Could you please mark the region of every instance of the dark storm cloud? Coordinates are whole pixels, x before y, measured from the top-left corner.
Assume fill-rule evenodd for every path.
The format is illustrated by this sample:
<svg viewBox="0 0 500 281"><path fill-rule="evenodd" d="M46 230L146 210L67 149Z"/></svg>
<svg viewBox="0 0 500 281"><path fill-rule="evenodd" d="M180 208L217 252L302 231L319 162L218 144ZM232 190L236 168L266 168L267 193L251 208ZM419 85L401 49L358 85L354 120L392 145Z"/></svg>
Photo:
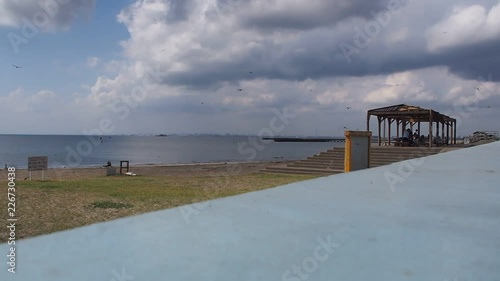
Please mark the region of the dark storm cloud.
<svg viewBox="0 0 500 281"><path fill-rule="evenodd" d="M300 41L284 46L276 45L267 41L258 48L242 56L236 57L229 62L218 62L202 63L194 60L189 71L183 72L170 73L164 82L175 85L189 85L195 87L202 87L222 81L227 82L258 78L271 79L279 79L297 81L308 79L343 76L362 76L376 74L391 73L410 69L427 67L437 62L434 55L429 55L422 51L409 56L406 51L395 52L388 57L378 56L371 56L370 52L363 53L351 63L347 63L345 57L338 48L338 43L331 43L325 42L324 33L305 37ZM431 58L426 60L426 56Z"/></svg>
<svg viewBox="0 0 500 281"><path fill-rule="evenodd" d="M261 29L299 29L297 30L309 29L334 24L348 18L355 17L361 17L365 18L370 17L372 12L378 11L387 6L390 1L386 0L367 1L363 0L353 0L349 1L343 0L313 0L302 2L300 5L296 3L285 7L282 9L273 9L272 1L269 2L270 9L257 10L242 13L240 24L244 27L255 27Z"/></svg>
<svg viewBox="0 0 500 281"><path fill-rule="evenodd" d="M500 52L500 41L486 44L478 44L449 51L444 54L435 54L429 53L424 50L415 50L410 53L403 50L396 50L389 56L372 56L370 51L350 63L346 62L344 56L332 46L311 46L302 53L297 54L287 50L280 50L276 48L269 48L266 53L259 55L263 60L255 59L258 57L251 55L229 63L196 64L190 71L184 72L172 73L167 77L165 82L175 85L189 85L193 87L205 87L221 81L236 81L256 78L277 79L300 81L310 78L315 79L330 77L353 76L358 77L372 75L388 74L410 70L441 66L448 67L450 72L465 79L473 80L492 75L493 81L500 81Z"/></svg>
<svg viewBox="0 0 500 281"><path fill-rule="evenodd" d="M500 81L500 54L498 50L500 50L500 39L495 41L482 44L478 44L473 46L450 51L447 57L447 63L451 72L466 79L475 80L485 80L491 75L492 81Z"/></svg>
<svg viewBox="0 0 500 281"><path fill-rule="evenodd" d="M416 49L406 48L390 50L390 56L383 55L384 51L376 47L372 50L368 51L365 55L361 55L359 59L354 60L352 64L347 64L337 61L337 67L333 66L330 69L334 75L363 76L368 75L385 74L431 67L447 67L449 72L467 80L480 80L482 76L485 78L492 74L494 81L500 81L500 54L498 51L500 48L500 40L490 41L492 42L477 43L472 45L450 48L441 53L431 53L424 49ZM376 57L377 52L382 55ZM343 65L345 68L339 67Z"/></svg>
<svg viewBox="0 0 500 281"><path fill-rule="evenodd" d="M18 25L23 24L23 19L27 19L29 21L35 21L40 20L44 17L48 19L48 23L45 25L46 29L61 28L67 28L70 24L73 21L80 16L85 18L89 16L93 9L96 0L73 0L69 1L43 0L41 1L5 1L4 6L5 12L8 16L9 20Z"/></svg>
<svg viewBox="0 0 500 281"><path fill-rule="evenodd" d="M233 32L228 32L226 27L220 29L225 31L215 36L202 34L195 35L192 44L200 47L193 49L186 45L181 56L177 56L187 67L181 71L170 72L162 82L171 85L182 85L194 88L218 87L224 82L236 85L241 81L261 78L295 81L333 77L359 77L371 75L381 75L432 67L447 67L453 73L465 79L475 79L493 74L493 80L500 81L499 60L500 39L489 39L476 42L467 42L467 37L456 44L452 41L443 43L434 50L429 48L428 31L441 21L446 20L454 13L454 4L468 7L481 4L488 12L499 2L491 0L464 0L459 3L451 0L444 0L429 9L428 3L402 0L380 1L342 1L290 1L288 6L277 6L280 1L256 2L241 0L218 0L216 10L231 19ZM170 11L177 14L177 19L185 19L195 3L170 1ZM215 48L210 47L213 40L226 43L217 46L217 52L228 54L222 59L206 59L204 53L211 54ZM401 40L392 42L391 36L401 29L406 29L406 33ZM370 24L379 25L380 31L374 36L367 35ZM227 25L223 16L210 23L214 27ZM390 15L387 25L377 17L380 13ZM187 29L178 34L196 34L196 30ZM360 44L360 37L369 38L367 44ZM350 55L342 46L351 45ZM396 11L390 12L390 7L397 7ZM445 34L443 29L441 36L451 36ZM247 37L240 37L242 33ZM215 20L209 17L208 21Z"/></svg>

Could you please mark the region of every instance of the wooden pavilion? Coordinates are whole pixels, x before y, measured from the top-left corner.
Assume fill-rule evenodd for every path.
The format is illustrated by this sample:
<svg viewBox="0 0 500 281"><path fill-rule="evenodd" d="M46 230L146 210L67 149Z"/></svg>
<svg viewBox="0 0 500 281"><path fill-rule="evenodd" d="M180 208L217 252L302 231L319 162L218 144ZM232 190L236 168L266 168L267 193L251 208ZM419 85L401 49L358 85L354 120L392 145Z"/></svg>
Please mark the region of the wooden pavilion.
<svg viewBox="0 0 500 281"><path fill-rule="evenodd" d="M391 126L394 121L396 122L396 135L398 139L400 136L400 128L401 130L401 136L405 129L409 126L413 133L413 128L416 124L419 134L421 134L421 122L427 122L429 130L428 142L428 146L431 147L433 143L433 128L436 127L435 135L439 137L441 132L441 140L447 140L445 144L456 144L456 119L450 117L433 110L404 104L402 104L384 107L368 110L367 115L367 131L370 131L370 118L372 115L377 117L378 125L378 144L381 145L382 141L382 124L384 128L383 136L386 137L386 126L388 129L388 145L391 145Z"/></svg>

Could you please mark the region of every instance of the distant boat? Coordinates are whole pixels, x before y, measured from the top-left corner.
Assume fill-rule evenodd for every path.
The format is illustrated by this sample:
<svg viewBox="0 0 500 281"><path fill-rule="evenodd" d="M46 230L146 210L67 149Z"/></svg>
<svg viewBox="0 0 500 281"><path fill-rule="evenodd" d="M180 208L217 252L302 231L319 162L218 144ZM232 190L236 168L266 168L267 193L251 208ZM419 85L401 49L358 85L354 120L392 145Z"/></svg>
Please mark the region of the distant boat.
<svg viewBox="0 0 500 281"><path fill-rule="evenodd" d="M168 135L162 134L159 134L155 136L159 137L165 137Z"/></svg>

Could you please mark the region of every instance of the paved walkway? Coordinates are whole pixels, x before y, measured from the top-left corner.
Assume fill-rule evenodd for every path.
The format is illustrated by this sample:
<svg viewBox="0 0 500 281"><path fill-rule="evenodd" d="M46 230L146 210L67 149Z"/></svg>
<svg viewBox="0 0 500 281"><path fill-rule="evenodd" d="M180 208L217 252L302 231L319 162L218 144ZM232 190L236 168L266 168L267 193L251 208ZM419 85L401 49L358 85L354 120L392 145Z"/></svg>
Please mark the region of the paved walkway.
<svg viewBox="0 0 500 281"><path fill-rule="evenodd" d="M336 175L227 198L210 201L204 204L186 206L108 222L17 242L17 274L7 273L7 264L3 261L0 272L0 280L69 280L74 281L191 280L295 280L316 280L383 281L419 280L432 281L500 280L500 142L493 143L350 173ZM9 247L4 243L0 248L5 262Z"/></svg>

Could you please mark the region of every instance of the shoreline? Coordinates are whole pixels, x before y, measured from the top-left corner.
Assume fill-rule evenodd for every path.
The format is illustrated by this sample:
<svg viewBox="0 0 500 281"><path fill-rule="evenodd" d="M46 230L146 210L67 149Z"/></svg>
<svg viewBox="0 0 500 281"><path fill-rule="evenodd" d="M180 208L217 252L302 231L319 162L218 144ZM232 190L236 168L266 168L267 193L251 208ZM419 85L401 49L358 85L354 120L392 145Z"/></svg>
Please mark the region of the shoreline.
<svg viewBox="0 0 500 281"><path fill-rule="evenodd" d="M269 166L286 164L294 161L258 161L254 162L216 162L198 163L176 164L144 164L130 165L129 171L139 176L213 176L215 172L218 176L233 175L242 175L257 172L264 169ZM54 168L50 168L44 171L32 171L32 181L42 181L42 173L46 181L55 181L77 179L82 179L100 177L106 177L106 167L102 166L91 166L87 167L68 167L64 168L60 167ZM22 169L16 169L16 181L29 180L29 170L20 168ZM8 171L3 168L0 171L0 181L6 180ZM124 175L119 175L119 166L111 166L117 169L117 176L126 176Z"/></svg>
<svg viewBox="0 0 500 281"><path fill-rule="evenodd" d="M208 162L201 162L195 161L187 162L165 163L143 162L145 163L130 163L130 167L157 166L165 166L198 165L207 165L230 164L262 163L265 162L269 163L286 162L291 162L301 160L301 158L295 158L275 157L272 159L263 159L251 161L239 160L219 160ZM57 162L52 163L49 161L48 165L48 169L79 169L96 168L100 168L105 167L106 162L95 163L89 164L80 164L76 166L68 165L61 165ZM28 168L27 164L17 165L13 164L11 165L3 163L0 166L0 171L5 170L5 164L9 167L14 167L18 170L27 170ZM115 161L111 163L115 167L119 167L120 161Z"/></svg>

